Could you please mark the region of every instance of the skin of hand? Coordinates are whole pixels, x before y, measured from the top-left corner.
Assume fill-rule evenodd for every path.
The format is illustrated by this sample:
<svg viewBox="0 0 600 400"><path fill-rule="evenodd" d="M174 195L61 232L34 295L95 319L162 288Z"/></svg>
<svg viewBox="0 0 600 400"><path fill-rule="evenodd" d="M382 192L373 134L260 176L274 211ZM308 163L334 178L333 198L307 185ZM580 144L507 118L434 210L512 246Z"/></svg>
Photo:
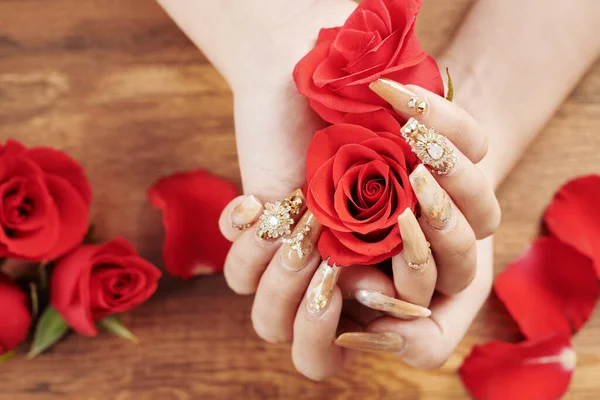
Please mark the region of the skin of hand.
<svg viewBox="0 0 600 400"><path fill-rule="evenodd" d="M292 11L287 2L262 0L273 15L255 15L261 8L255 2L251 10L239 0L228 0L223 2L162 0L161 4L189 36L195 41L231 84L235 99L235 118L244 192L256 194L263 201L282 199L304 183L304 155L313 132L323 125L309 112L304 99L297 95L291 79L291 70L299 58L309 50L320 27L341 25L356 5L348 1L299 2ZM571 41L583 42L575 62L557 56L557 51L567 51L568 40L561 41L559 48L542 47L538 52L530 52L532 38L526 34L508 46L498 36L507 37L506 20L512 21L514 9L522 6L509 1L500 6L490 0L479 2L445 55L443 65L451 65L455 80L465 83L458 87L456 100L491 131L492 154L483 164L486 172L496 186L518 157L518 153L541 126L516 126L514 131L500 131L508 114L518 121L545 121L598 54L597 41L593 40L591 23L582 23L569 33ZM477 244L477 271L471 284L458 294L434 298L431 317L405 321L371 312L364 308L346 307L342 317L342 299L357 289L366 289L394 297L394 283L367 267L342 274L333 291L326 311L316 319L309 314L304 296L297 297L297 287L307 287L318 266L320 259L312 258L304 269L271 276L274 285L291 294L288 299L279 299L298 313L290 319L281 315L267 325L294 327L281 334L270 335L253 307L253 321L259 336L274 342L293 340L292 351L294 362L300 372L313 379L323 379L339 371L350 352L334 343L339 333L355 331L383 336L349 339L353 344L377 341L390 344L385 350L396 352L409 364L419 367L436 367L445 361L462 337L489 293L492 280L492 241L488 239ZM238 293L252 293L261 283L262 274L277 252L277 245L258 247L249 229L233 239L247 238L244 251L229 263L248 267L249 275L225 273L229 283ZM516 109L498 101L497 90L509 101L519 97L519 92L505 83L515 76L527 86L528 81L539 81L535 75L549 62L553 63L549 76L544 81L561 82L557 85L534 85L527 100L553 99L532 109ZM547 4L540 0L530 0L525 10L530 23L536 20L539 9L548 9ZM536 22L540 30L556 27L561 32L557 11ZM586 22L587 7L594 7L591 17L598 15L596 6L582 1L572 4L581 20ZM482 19L500 27L474 35ZM195 15L213 15L198 25ZM481 49L501 49L496 57ZM524 72L522 66L524 57L531 68ZM220 38L218 46L210 42L215 36ZM518 35L518 30L510 30L511 35ZM290 282L296 289L284 286ZM235 24L224 24L225 19Z"/></svg>

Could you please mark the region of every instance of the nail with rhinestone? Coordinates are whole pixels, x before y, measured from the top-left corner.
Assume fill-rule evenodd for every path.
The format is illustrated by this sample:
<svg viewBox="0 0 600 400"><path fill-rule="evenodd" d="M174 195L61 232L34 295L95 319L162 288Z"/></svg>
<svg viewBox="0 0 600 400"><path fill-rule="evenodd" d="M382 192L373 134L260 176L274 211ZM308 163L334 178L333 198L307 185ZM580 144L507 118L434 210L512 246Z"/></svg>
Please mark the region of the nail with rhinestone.
<svg viewBox="0 0 600 400"><path fill-rule="evenodd" d="M321 225L309 209L301 219L290 236L281 239L283 245L281 250L282 264L286 267L293 270L298 271L305 267L307 263L311 258L313 252L321 230Z"/></svg>
<svg viewBox="0 0 600 400"><path fill-rule="evenodd" d="M306 296L307 298L307 308L310 316L318 317L324 314L331 300L341 269L334 264L331 267L326 259L320 265L313 277L309 285Z"/></svg>
<svg viewBox="0 0 600 400"><path fill-rule="evenodd" d="M449 174L455 167L457 163L457 158L453 148L450 145L446 137L438 133L433 128L429 128L415 119L411 117L406 124L402 127L401 133L414 152L423 163L431 167L432 171L438 174L443 175Z"/></svg>
<svg viewBox="0 0 600 400"><path fill-rule="evenodd" d="M369 85L370 89L393 106L397 110L403 114L409 116L414 116L425 115L429 109L429 103L426 98L420 96L400 83L384 78L380 78Z"/></svg>
<svg viewBox="0 0 600 400"><path fill-rule="evenodd" d="M257 230L256 232L258 237L263 240L271 240L292 234L292 227L295 222L294 217L300 214L304 207L304 198L301 191L297 190L289 197L283 200L272 203L266 202L262 213L259 218Z"/></svg>

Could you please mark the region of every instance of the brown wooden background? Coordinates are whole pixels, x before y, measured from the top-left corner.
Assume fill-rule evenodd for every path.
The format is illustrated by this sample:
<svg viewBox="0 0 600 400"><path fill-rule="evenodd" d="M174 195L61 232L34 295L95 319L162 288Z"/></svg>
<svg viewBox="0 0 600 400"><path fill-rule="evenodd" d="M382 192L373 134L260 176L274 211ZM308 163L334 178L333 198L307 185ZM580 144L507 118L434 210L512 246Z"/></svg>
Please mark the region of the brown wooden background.
<svg viewBox="0 0 600 400"><path fill-rule="evenodd" d="M144 189L159 176L178 170L204 167L239 183L232 116L232 97L225 82L152 0L0 0L0 138L15 137L30 145L51 145L64 149L84 164L95 189L94 221L100 238L122 235L134 241L145 256L159 262L162 234L159 214L148 205ZM252 330L249 315L252 298L237 296L228 290L221 275L185 282L165 278L156 296L150 302L125 317L125 322L143 341L138 347L106 335L93 340L73 335L31 363L19 356L0 368L0 400L127 400L168 399L461 399L467 396L455 371L473 344L491 339L512 340L518 338L516 327L494 298L490 300L451 360L439 371L427 372L408 369L391 356L360 355L344 373L323 383L314 383L294 372L287 345L271 345L261 342ZM600 171L600 64L595 66L567 101L499 192L505 218L497 236L496 267L500 271L536 234L541 213L557 187L571 176ZM579 362L568 399L598 399L600 395L600 316L599 312L575 339ZM458 25L471 0L438 0L424 3L419 30L424 46L434 54L445 44Z"/></svg>

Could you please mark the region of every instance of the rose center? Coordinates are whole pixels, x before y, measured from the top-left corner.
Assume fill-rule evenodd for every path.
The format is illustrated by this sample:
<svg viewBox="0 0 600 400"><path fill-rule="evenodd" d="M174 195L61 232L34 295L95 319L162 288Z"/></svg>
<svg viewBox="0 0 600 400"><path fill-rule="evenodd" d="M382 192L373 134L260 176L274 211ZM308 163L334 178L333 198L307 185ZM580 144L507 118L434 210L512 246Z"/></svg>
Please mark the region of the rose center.
<svg viewBox="0 0 600 400"><path fill-rule="evenodd" d="M15 227L26 222L32 214L34 209L34 201L25 195L21 187L19 187L5 193L3 204L5 223L14 227Z"/></svg>

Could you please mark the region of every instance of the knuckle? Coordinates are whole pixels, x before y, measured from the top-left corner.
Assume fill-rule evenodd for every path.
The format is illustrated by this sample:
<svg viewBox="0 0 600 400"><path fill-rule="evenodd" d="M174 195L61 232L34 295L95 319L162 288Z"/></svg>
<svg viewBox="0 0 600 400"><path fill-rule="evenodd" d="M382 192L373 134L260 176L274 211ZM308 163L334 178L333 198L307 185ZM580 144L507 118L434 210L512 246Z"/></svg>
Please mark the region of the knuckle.
<svg viewBox="0 0 600 400"><path fill-rule="evenodd" d="M313 368L309 365L303 362L300 362L298 356L293 355L292 359L294 366L298 372L308 378L314 381L319 382L326 380L331 375L326 373L326 372L319 368Z"/></svg>
<svg viewBox="0 0 600 400"><path fill-rule="evenodd" d="M489 206L484 209L482 213L483 217L482 218L483 222L477 226L477 228L475 231L477 239L483 239L493 234L497 230L500 225L502 217L501 209L494 195L494 199Z"/></svg>
<svg viewBox="0 0 600 400"><path fill-rule="evenodd" d="M438 348L440 347L424 346L423 350L420 354L420 356L416 358L406 362L411 366L415 368L421 369L428 370L438 369L444 365L450 357L451 352L444 350Z"/></svg>
<svg viewBox="0 0 600 400"><path fill-rule="evenodd" d="M476 251L476 238L473 232L468 232L470 233L465 234L460 241L456 242L451 252L450 257L460 263Z"/></svg>
<svg viewBox="0 0 600 400"><path fill-rule="evenodd" d="M286 332L282 329L278 329L272 324L268 323L270 318L266 318L259 312L254 308L251 314L251 319L253 328L257 335L263 340L271 344L290 343L292 335L291 332Z"/></svg>
<svg viewBox="0 0 600 400"><path fill-rule="evenodd" d="M253 287L243 276L240 276L239 271L243 271L247 264L241 256L234 251L229 251L224 268L224 276L227 284L232 291L239 295L247 295L255 293L257 287Z"/></svg>

